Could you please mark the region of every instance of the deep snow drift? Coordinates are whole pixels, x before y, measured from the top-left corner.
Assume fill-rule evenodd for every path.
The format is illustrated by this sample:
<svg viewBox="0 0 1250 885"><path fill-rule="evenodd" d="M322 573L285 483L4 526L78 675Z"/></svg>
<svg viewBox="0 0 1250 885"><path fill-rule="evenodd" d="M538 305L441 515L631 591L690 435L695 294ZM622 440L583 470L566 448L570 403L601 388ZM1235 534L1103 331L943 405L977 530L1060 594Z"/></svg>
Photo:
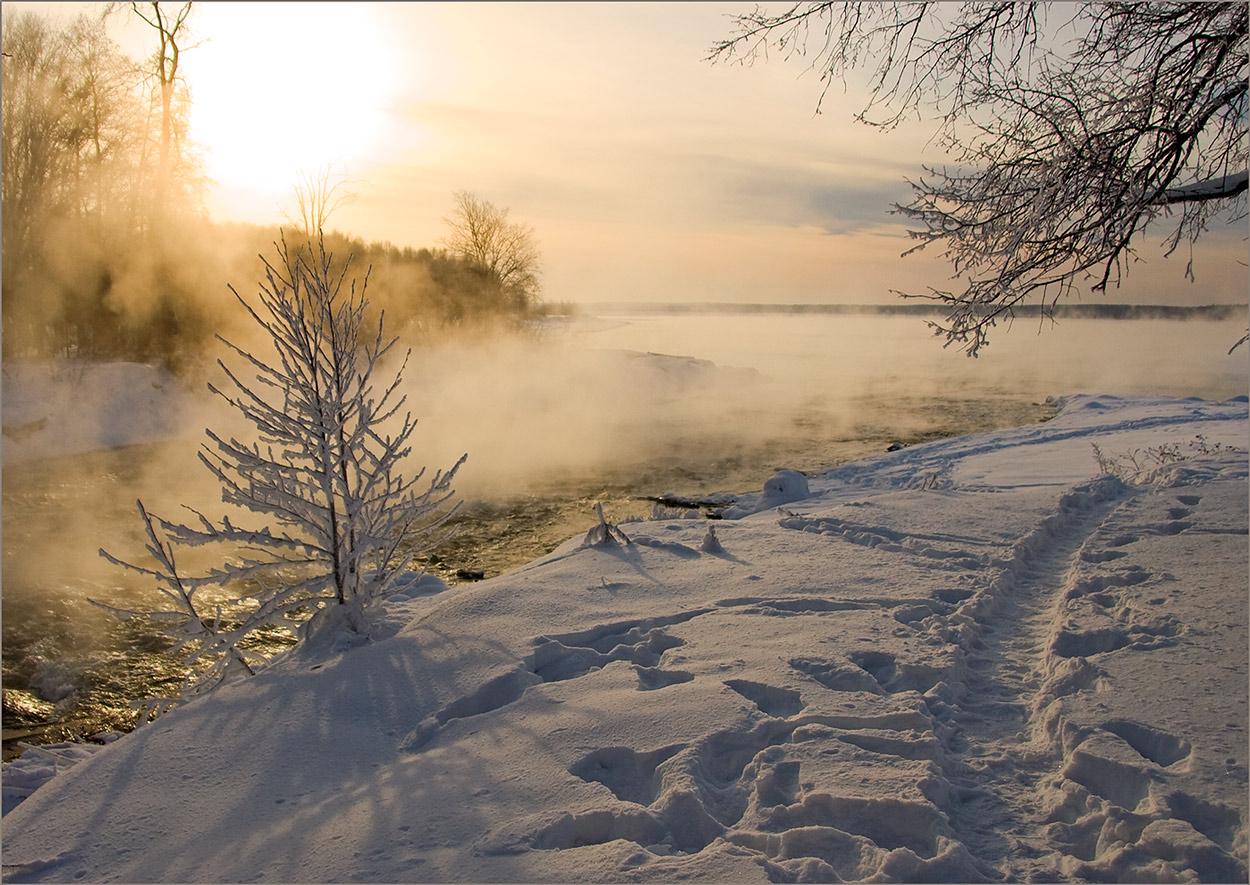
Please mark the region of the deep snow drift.
<svg viewBox="0 0 1250 885"><path fill-rule="evenodd" d="M784 473L757 497L738 500L724 521L665 518L619 526L630 541L589 544L576 537L545 558L485 583L392 601L369 642L329 635L249 680L179 709L58 774L4 818L3 867L7 881L648 881L1031 880L1244 881L1247 874L1247 403L1075 396L1046 424L916 446L809 478Z"/></svg>

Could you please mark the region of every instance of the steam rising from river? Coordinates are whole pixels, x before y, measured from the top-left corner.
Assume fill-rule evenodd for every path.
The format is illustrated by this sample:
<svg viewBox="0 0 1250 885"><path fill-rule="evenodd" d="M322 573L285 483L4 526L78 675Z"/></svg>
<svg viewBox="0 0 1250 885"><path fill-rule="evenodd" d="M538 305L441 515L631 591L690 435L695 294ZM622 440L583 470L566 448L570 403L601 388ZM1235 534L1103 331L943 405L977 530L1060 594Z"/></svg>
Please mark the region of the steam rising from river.
<svg viewBox="0 0 1250 885"><path fill-rule="evenodd" d="M512 493L569 473L591 473L604 467L631 467L639 475L658 462L695 465L741 456L763 457L783 441L805 436L815 446L836 440L913 441L931 432L965 432L951 421L961 402L1034 401L1078 391L1196 395L1219 399L1246 392L1246 350L1230 357L1225 350L1240 335L1237 322L1068 321L1052 330L1024 320L999 333L977 361L942 346L920 319L899 317L762 315L748 316L623 317L572 322L538 339L496 339L474 347L431 348L415 354L406 374L409 405L420 420L413 448L430 465L450 464L464 451L470 456L458 486L467 494ZM814 470L840 459L834 451L822 462L816 450L804 464L761 464L762 470L783 466Z"/></svg>
<svg viewBox="0 0 1250 885"><path fill-rule="evenodd" d="M1053 329L1022 321L998 334L979 360L942 347L919 319L898 317L782 315L712 316L583 319L554 325L531 337L501 337L415 349L404 375L408 409L418 418L411 467L446 468L467 451L470 457L455 486L466 497L498 498L609 472L627 477L643 493L710 491L663 487L695 473L738 460L755 461L764 478L778 466L813 471L848 457L838 443L868 444L873 452L892 441L912 442L932 433L956 433L1030 418L1020 413L991 415L998 404L1036 402L1069 392L1152 393L1223 398L1247 392L1247 347L1229 357L1226 347L1239 336L1241 322L1068 321ZM138 450L126 468L89 479L130 511L139 494L157 512L175 513L180 502L214 514L221 493L194 456L205 427L246 436L248 429L225 403L205 391L202 377L178 393L179 381L169 378L151 407L179 443ZM100 520L102 504L63 511L46 532L61 552L108 546L117 528ZM107 427L133 428L139 420L99 390L81 390L65 413L81 424L83 439L119 440ZM18 446L6 382L6 464ZM57 485L74 482L75 458L56 462ZM6 562L42 556L6 546ZM78 429L66 425L56 430L57 440L73 439ZM265 344L249 342L246 347L265 359ZM66 385L90 383L67 375ZM66 543L81 533L85 543Z"/></svg>
<svg viewBox="0 0 1250 885"><path fill-rule="evenodd" d="M1247 392L1247 349L1225 354L1245 326L1242 322L1072 321L1038 335L1036 325L1021 322L975 361L939 346L920 320L897 316L751 316L636 317L574 321L528 338L496 338L415 350L404 376L407 406L418 418L410 468L444 469L469 452L456 486L473 519L448 565L501 570L533 557L591 525L593 500L604 498L610 519L650 509L630 496L756 490L780 466L812 472L882 450L888 444L1037 420L1049 414L1044 398L1071 392L1153 393L1222 399ZM186 521L185 503L214 517L221 514L220 491L195 456L207 426L224 435L248 432L228 406L195 383L150 372L119 387L94 368L76 378L72 367L60 367L61 424L39 423L51 400L41 395L22 400L12 365L5 381L4 571L5 689L32 687L46 700L78 704L83 692L117 684L119 659L133 662L152 637L118 636L119 623L85 602L87 595L123 605L156 598L150 582L121 572L96 555L101 546L126 559L141 556L145 540L133 504L138 497L156 514ZM79 452L91 438L111 444L163 434L164 442L19 463L22 453L37 454L40 439ZM86 707L108 709L93 693ZM239 524L254 525L259 516L244 514ZM105 674L97 679L82 676L93 667ZM263 358L264 342L247 346Z"/></svg>

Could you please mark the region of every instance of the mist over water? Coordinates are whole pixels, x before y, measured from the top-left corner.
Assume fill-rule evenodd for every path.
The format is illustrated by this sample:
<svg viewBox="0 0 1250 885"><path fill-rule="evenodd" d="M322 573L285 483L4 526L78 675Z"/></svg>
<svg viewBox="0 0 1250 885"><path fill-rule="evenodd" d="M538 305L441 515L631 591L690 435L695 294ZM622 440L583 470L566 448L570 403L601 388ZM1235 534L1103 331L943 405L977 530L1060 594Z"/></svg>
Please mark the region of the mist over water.
<svg viewBox="0 0 1250 885"><path fill-rule="evenodd" d="M454 584L461 570L492 576L535 558L594 524L593 504L601 500L611 520L646 516L653 505L644 496L754 492L782 466L812 473L900 444L1041 420L1054 412L1046 398L1075 393L1192 395L1216 400L1247 393L1248 348L1226 354L1245 322L1072 319L1053 328L1025 320L1000 331L977 361L943 348L920 320L912 317L779 315L583 317L553 322L540 334L416 349L404 374L408 408L420 419L413 440L412 468L446 469L465 451L470 455L455 484L463 503L459 535L429 566ZM214 514L221 496L194 455L207 425L220 432L240 430L219 400L199 391L182 400L183 431L163 442L14 464L4 467L4 666L6 738L21 731L34 739L54 739L74 732L74 718L85 720L79 731L124 722L126 703L174 677L160 635L136 622L120 623L85 602L88 596L123 605L156 601L155 589L97 557L101 546L126 559L140 555L144 537L133 505L137 497L159 515L184 520L181 503ZM82 405L82 421L118 420ZM43 719L66 727L27 729Z"/></svg>
<svg viewBox="0 0 1250 885"><path fill-rule="evenodd" d="M978 360L942 346L921 319L903 317L764 314L601 317L572 320L537 341L493 342L479 349L426 350L416 354L408 374L410 405L421 420L415 445L434 463L449 463L464 450L471 455L458 484L466 494L518 492L574 474L628 467L641 479L656 462L674 458L692 470L727 457L765 452L801 437L806 448L803 464L765 463L760 469L784 466L816 471L845 459L821 445L863 440L913 442L927 435L958 433L1004 423L991 417L993 410L1077 392L1178 395L1222 399L1245 392L1250 368L1245 347L1230 357L1226 349L1242 334L1238 322L1192 322L1068 320L1054 327L1024 320L1000 330ZM1009 424L1027 419L1004 415Z"/></svg>

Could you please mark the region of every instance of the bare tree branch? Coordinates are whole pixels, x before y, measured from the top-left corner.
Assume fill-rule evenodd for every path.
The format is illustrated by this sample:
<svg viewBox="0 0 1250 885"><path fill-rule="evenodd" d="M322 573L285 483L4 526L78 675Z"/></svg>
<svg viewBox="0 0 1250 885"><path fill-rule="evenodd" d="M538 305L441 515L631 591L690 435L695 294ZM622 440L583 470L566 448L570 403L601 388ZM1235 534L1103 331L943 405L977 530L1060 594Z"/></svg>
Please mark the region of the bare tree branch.
<svg viewBox="0 0 1250 885"><path fill-rule="evenodd" d="M938 246L964 284L963 291L932 290L916 296L943 301L949 308L946 324L935 324L938 332L973 355L986 343L988 331L1025 299L1038 298L1045 309L1087 283L1097 292L1119 284L1136 255L1133 246L1151 223L1169 219L1173 227L1165 242L1168 253L1199 238L1215 219L1238 221L1247 217L1247 5L1243 3L962 3L803 3L775 16L757 10L737 18L737 33L713 45L709 59L752 64L774 46L788 56L806 56L822 76L821 101L830 84L858 67L869 69L872 92L859 120L887 129L922 111L937 117L935 140L952 158L951 166L929 169L912 186L912 200L893 209L916 225L912 250Z"/></svg>
<svg viewBox="0 0 1250 885"><path fill-rule="evenodd" d="M300 171L294 190L296 204L294 216L284 211L284 216L311 241L322 233L331 215L339 209L355 200L357 195L347 187L352 183L346 176L346 172L335 175L330 165L314 171Z"/></svg>
<svg viewBox="0 0 1250 885"><path fill-rule="evenodd" d="M498 282L506 293L527 304L537 296L540 255L534 231L530 226L508 220L508 208L500 208L464 190L454 193L455 209L451 216L443 218L452 231L446 241L447 247Z"/></svg>

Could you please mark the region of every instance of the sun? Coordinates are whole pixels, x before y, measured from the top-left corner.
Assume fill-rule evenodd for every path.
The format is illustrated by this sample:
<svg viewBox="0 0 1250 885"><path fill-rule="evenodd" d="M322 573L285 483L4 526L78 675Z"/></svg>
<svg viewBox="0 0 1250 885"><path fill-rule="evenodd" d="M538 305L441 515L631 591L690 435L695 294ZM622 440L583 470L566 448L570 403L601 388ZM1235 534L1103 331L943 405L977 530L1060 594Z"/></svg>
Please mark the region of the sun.
<svg viewBox="0 0 1250 885"><path fill-rule="evenodd" d="M391 53L368 4L340 3L212 3L197 5L194 34L201 42L184 55L184 69L191 88L190 137L204 149L206 172L222 189L249 193L272 208L274 198L290 193L301 175L336 166L356 168L379 136L395 77Z"/></svg>

